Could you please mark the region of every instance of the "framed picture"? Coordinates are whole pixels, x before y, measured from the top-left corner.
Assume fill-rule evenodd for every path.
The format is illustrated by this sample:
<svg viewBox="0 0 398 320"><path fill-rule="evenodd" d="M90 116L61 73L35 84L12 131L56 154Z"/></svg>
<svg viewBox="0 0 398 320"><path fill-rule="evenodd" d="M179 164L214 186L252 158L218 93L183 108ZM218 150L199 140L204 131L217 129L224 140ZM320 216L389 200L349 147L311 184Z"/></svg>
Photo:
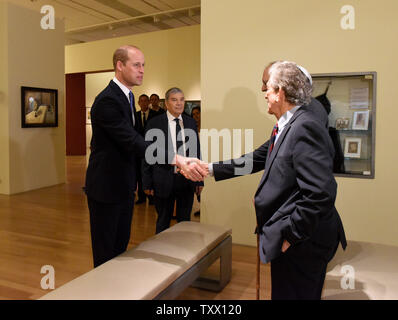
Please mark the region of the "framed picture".
<svg viewBox="0 0 398 320"><path fill-rule="evenodd" d="M201 102L200 100L187 100L185 101L184 112L190 116L191 116L192 112L192 109L197 106L199 106L200 108Z"/></svg>
<svg viewBox="0 0 398 320"><path fill-rule="evenodd" d="M361 148L361 138L346 138L345 141L344 157L353 158L360 158Z"/></svg>
<svg viewBox="0 0 398 320"><path fill-rule="evenodd" d="M359 130L368 130L369 114L369 110L365 110L367 111L360 111L354 112L353 120L352 129Z"/></svg>
<svg viewBox="0 0 398 320"><path fill-rule="evenodd" d="M91 107L86 107L86 124L91 124L91 117L90 113L91 111Z"/></svg>
<svg viewBox="0 0 398 320"><path fill-rule="evenodd" d="M58 91L55 89L51 89L28 87L21 86L21 124L22 128L37 127L58 127Z"/></svg>
<svg viewBox="0 0 398 320"><path fill-rule="evenodd" d="M339 130L349 129L349 118L340 118L336 119L336 121L335 127L338 131Z"/></svg>

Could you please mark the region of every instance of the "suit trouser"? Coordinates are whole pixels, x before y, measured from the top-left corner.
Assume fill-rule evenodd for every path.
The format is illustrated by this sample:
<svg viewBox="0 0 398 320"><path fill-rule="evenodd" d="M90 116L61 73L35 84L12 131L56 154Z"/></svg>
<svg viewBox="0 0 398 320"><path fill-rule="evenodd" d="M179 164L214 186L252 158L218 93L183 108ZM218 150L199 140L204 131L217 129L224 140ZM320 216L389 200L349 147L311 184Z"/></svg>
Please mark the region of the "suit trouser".
<svg viewBox="0 0 398 320"><path fill-rule="evenodd" d="M163 198L156 195L156 189L154 198L155 202L155 206L158 216L156 224L156 233L162 232L164 230L170 227L170 224L173 213L174 207L175 202L176 204L176 218L177 222L186 221L190 221L190 217L192 209L193 203L194 193L191 186L187 182L185 178L180 174L175 174L173 177L173 187L170 196L166 198Z"/></svg>
<svg viewBox="0 0 398 320"><path fill-rule="evenodd" d="M146 199L146 195L143 189L142 175L141 166L141 159L138 159L137 162L136 179L137 177L137 187L138 201L142 201Z"/></svg>
<svg viewBox="0 0 398 320"><path fill-rule="evenodd" d="M306 240L293 246L289 247L287 251L275 259L271 263L271 275L272 287L271 300L320 300L323 286L326 274L327 263L333 258L337 249L339 243L336 239L336 244L330 247L318 244L310 240Z"/></svg>
<svg viewBox="0 0 398 320"><path fill-rule="evenodd" d="M130 237L131 226L134 202L134 198L129 199L118 203L111 203L113 204L99 202L91 198L87 197L90 216L90 225L94 268L124 252L127 248Z"/></svg>

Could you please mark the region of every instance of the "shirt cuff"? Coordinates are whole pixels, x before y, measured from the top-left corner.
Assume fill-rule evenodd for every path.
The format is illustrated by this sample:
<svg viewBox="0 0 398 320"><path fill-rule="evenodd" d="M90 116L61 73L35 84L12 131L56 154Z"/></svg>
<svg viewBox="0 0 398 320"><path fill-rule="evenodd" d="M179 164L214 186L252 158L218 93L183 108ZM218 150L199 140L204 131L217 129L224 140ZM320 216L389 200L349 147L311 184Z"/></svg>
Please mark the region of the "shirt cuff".
<svg viewBox="0 0 398 320"><path fill-rule="evenodd" d="M212 176L213 178L214 174L213 167L213 163L210 163L208 164L209 176Z"/></svg>

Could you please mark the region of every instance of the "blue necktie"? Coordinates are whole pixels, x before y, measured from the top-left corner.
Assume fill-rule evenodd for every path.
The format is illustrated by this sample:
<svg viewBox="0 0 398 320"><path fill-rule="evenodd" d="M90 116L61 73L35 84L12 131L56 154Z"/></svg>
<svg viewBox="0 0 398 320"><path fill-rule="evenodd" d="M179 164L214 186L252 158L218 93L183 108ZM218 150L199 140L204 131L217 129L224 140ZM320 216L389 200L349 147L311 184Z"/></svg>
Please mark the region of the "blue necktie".
<svg viewBox="0 0 398 320"><path fill-rule="evenodd" d="M129 92L129 96L130 106L132 114L133 125L135 125L134 109L134 96L132 92L130 90Z"/></svg>

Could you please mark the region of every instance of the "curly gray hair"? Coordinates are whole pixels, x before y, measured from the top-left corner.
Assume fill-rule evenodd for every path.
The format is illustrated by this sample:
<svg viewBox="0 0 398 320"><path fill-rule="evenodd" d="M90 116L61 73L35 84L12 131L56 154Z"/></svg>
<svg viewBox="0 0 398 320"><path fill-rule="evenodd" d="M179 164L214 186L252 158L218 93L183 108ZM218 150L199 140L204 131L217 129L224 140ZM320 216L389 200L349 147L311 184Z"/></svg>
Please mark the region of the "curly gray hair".
<svg viewBox="0 0 398 320"><path fill-rule="evenodd" d="M308 78L298 67L296 63L287 61L283 61L274 63L269 70L270 77L267 83L267 85L277 91L281 89L284 90L285 95L288 102L294 105L304 105L310 103L311 99L312 89L312 85Z"/></svg>

